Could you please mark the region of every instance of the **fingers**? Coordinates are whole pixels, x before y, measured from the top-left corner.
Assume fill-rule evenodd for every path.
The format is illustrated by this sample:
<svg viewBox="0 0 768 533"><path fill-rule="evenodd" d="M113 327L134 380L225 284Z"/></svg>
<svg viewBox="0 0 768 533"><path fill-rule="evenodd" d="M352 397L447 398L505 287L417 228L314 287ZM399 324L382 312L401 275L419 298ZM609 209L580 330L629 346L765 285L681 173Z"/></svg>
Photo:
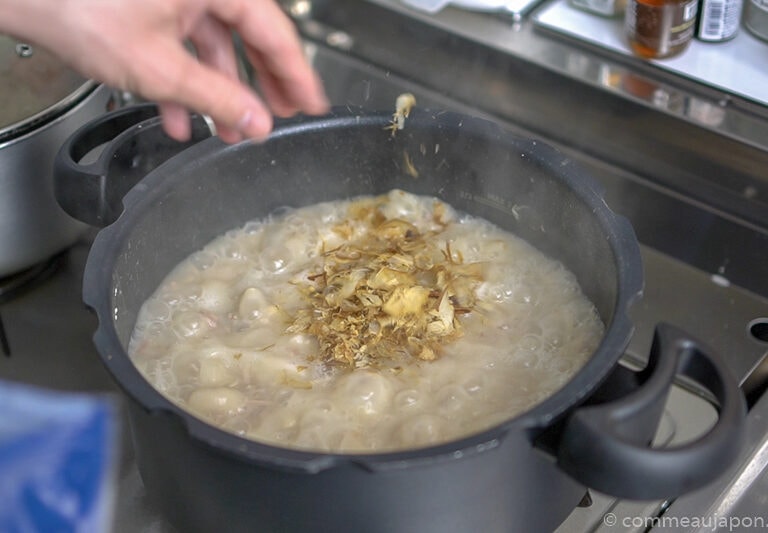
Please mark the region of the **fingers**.
<svg viewBox="0 0 768 533"><path fill-rule="evenodd" d="M244 85L240 83L230 27L239 31L244 43L244 48L258 75L260 88L271 113L285 117L300 112L319 114L327 112L328 104L320 80L305 58L301 44L292 22L273 0L209 0L207 13L191 30L189 36L204 67L209 69L205 83L209 89L207 94L188 95L192 98L201 98L206 101L195 103L192 107L211 116L216 123L220 137L227 142L236 142L244 136L262 140L272 128L272 116L254 93L243 94ZM189 70L185 77L195 80L195 91L203 86L200 69L187 64L184 68ZM240 91L228 86L227 81L239 85ZM210 76L220 74L215 81Z"/></svg>
<svg viewBox="0 0 768 533"><path fill-rule="evenodd" d="M158 106L162 120L163 128L170 137L179 141L185 141L189 139L191 134L188 111L182 106L178 104L170 102L158 103Z"/></svg>
<svg viewBox="0 0 768 533"><path fill-rule="evenodd" d="M260 81L269 95L265 94L270 105L278 107L274 111L298 110L310 114L322 114L328 111L328 102L319 79L307 61L302 49L300 40L291 20L284 14L277 3L272 0L211 0L210 8L212 13L225 23L231 25L240 33L249 56L257 69Z"/></svg>
<svg viewBox="0 0 768 533"><path fill-rule="evenodd" d="M178 124L181 120L178 108L169 107L164 103L173 102L179 106L210 116L220 127L224 125L226 140L235 140L233 130L243 136L260 140L266 138L272 127L272 117L265 105L250 89L235 78L197 60L177 41L170 39L155 43L142 43L154 49L155 54L138 56L132 65L131 88L148 99L163 103L164 118L171 121L166 129L173 136L184 134Z"/></svg>
<svg viewBox="0 0 768 533"><path fill-rule="evenodd" d="M238 82L239 78L238 66L233 43L231 33L225 26L218 21L208 16L204 16L190 35L190 39L196 50L198 58L201 62L210 66L233 81ZM242 136L238 130L214 118L218 134L225 142L232 143L242 140Z"/></svg>
<svg viewBox="0 0 768 533"><path fill-rule="evenodd" d="M187 109L210 116L216 124L220 137L227 142L235 142L245 137L263 140L272 130L272 115L289 116L299 112L319 114L328 111L328 104L320 81L306 59L293 23L281 10L275 0L199 0L185 4L182 0L174 4L156 3L148 0L141 3L143 15L131 24L116 24L112 32L100 34L105 42L101 57L112 55L120 61L97 62L88 69L95 77L159 103L166 132L175 139L186 139L190 134ZM230 30L238 30L248 56L257 71L264 102L252 89L239 80L237 63ZM190 39L197 52L197 59L183 45L184 39ZM131 38L131 32L137 34L140 28L142 38ZM106 46L119 42L120 46Z"/></svg>
<svg viewBox="0 0 768 533"><path fill-rule="evenodd" d="M280 81L273 76L265 65L258 52L246 47L245 51L249 62L253 65L254 69L258 74L258 83L259 89L271 111L277 116L282 117L289 117L300 111L295 102L282 91Z"/></svg>

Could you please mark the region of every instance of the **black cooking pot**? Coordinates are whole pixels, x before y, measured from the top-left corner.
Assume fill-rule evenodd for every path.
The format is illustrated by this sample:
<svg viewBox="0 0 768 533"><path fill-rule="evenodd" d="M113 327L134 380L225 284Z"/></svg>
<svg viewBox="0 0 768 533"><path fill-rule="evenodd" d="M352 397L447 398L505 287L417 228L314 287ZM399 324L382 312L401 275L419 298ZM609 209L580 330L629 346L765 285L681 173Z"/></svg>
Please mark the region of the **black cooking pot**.
<svg viewBox="0 0 768 533"><path fill-rule="evenodd" d="M148 174L120 201L122 194L144 171L179 148L161 134L153 106L118 111L78 131L59 152L56 171L58 196L66 210L91 222L112 223L97 235L86 267L83 298L100 318L95 341L104 363L130 398L129 409L139 467L150 499L160 505L181 531L473 532L544 531L554 529L578 504L587 486L621 497L642 499L672 497L706 484L729 466L741 447L745 406L739 389L719 358L671 325L659 325L646 369L635 373L618 364L633 331L626 311L642 290L642 270L638 244L629 223L608 209L595 182L553 148L514 136L490 122L450 113L413 112L395 136L385 130L390 116L341 109L325 117L282 121L266 143L227 145L213 137L188 147ZM218 235L286 206L300 206L364 194L380 194L395 188L438 197L462 211L479 215L529 241L543 252L562 261L575 275L607 325L604 338L586 365L560 390L527 412L489 430L452 442L416 450L375 454L328 454L284 449L247 440L208 425L168 401L141 376L125 352L140 307L174 266ZM691 379L716 398L720 417L713 429L693 442L669 450L649 447L671 383L677 376ZM106 147L98 163L78 166L78 156L132 124ZM208 136L204 122L197 120L197 136Z"/></svg>

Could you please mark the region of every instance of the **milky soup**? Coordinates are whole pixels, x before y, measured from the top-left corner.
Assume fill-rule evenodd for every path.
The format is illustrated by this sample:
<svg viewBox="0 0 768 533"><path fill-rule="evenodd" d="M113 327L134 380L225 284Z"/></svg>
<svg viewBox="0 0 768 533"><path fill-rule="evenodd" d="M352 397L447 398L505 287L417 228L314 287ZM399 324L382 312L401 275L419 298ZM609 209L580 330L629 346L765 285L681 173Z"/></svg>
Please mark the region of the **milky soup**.
<svg viewBox="0 0 768 533"><path fill-rule="evenodd" d="M489 428L531 408L563 386L586 362L602 338L604 327L593 304L583 294L574 275L559 262L543 255L528 243L482 219L459 213L441 200L395 190L385 195L358 198L284 210L223 234L179 264L143 305L128 349L133 361L152 385L177 405L219 428L256 441L289 448L336 452L379 452L416 448L457 439Z"/></svg>

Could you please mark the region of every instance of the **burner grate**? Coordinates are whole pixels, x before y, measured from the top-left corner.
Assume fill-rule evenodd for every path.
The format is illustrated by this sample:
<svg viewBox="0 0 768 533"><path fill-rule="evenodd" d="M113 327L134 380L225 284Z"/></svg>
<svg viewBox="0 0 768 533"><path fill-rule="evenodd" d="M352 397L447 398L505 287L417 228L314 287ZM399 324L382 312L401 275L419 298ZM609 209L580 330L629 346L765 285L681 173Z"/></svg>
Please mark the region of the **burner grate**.
<svg viewBox="0 0 768 533"><path fill-rule="evenodd" d="M2 319L2 315L0 315L0 351L2 351L3 355L10 358L11 353L10 349L10 345L8 339Z"/></svg>
<svg viewBox="0 0 768 533"><path fill-rule="evenodd" d="M5 303L20 295L26 290L35 286L39 283L44 281L52 274L58 270L62 263L65 254L63 253L52 257L22 271L5 277L0 278L0 305Z"/></svg>
<svg viewBox="0 0 768 533"><path fill-rule="evenodd" d="M58 270L63 262L66 253L61 253L24 270L20 272L1 278L0 279L0 306L23 294L26 291L36 286L47 279ZM11 349L9 340L2 319L2 313L0 313L0 350L5 357L11 357Z"/></svg>

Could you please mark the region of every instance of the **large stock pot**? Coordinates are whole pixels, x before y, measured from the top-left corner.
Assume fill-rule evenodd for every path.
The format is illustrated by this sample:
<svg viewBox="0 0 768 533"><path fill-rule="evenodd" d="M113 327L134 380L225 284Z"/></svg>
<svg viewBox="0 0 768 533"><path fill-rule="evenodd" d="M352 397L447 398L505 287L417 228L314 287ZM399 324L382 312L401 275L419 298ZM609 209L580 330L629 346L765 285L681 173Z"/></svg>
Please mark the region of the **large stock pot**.
<svg viewBox="0 0 768 533"><path fill-rule="evenodd" d="M106 112L111 98L111 91L97 83L84 79L66 67L48 52L5 36L0 36L0 277L12 274L48 258L73 243L87 226L64 213L54 198L52 174L53 160L62 143L78 128L90 120Z"/></svg>
<svg viewBox="0 0 768 533"><path fill-rule="evenodd" d="M84 280L84 299L100 319L94 340L106 366L126 393L139 467L150 499L158 503L181 531L266 531L469 532L545 531L554 529L577 505L587 487L622 497L639 499L673 497L700 487L718 476L738 453L743 432L744 403L738 386L715 354L670 324L659 324L646 369L635 373L618 364L634 330L626 313L643 288L639 247L629 223L609 210L596 183L556 150L537 141L518 138L494 124L466 116L415 110L394 137L385 129L391 116L339 108L327 117L282 121L267 142L227 145L212 137L180 151L160 133L153 107L122 110L79 131L64 145L57 160L57 192L68 211L103 226L90 253ZM285 206L298 206L363 194L380 194L393 188L437 196L463 211L477 214L521 236L574 271L607 326L603 340L585 366L563 388L527 412L490 429L454 442L401 452L374 454L334 454L294 451L251 441L212 427L169 402L140 375L125 351L139 308L176 264L219 234ZM676 449L654 449L649 444L664 406L666 394L676 375L692 379L718 400L719 420L708 433ZM96 164L80 165L76 160L94 144L115 136ZM148 161L168 159L144 177L133 172L136 167L149 168ZM103 184L115 183L115 194L97 194ZM201 138L208 135L198 120L195 130ZM120 201L124 191L140 178L137 185Z"/></svg>

